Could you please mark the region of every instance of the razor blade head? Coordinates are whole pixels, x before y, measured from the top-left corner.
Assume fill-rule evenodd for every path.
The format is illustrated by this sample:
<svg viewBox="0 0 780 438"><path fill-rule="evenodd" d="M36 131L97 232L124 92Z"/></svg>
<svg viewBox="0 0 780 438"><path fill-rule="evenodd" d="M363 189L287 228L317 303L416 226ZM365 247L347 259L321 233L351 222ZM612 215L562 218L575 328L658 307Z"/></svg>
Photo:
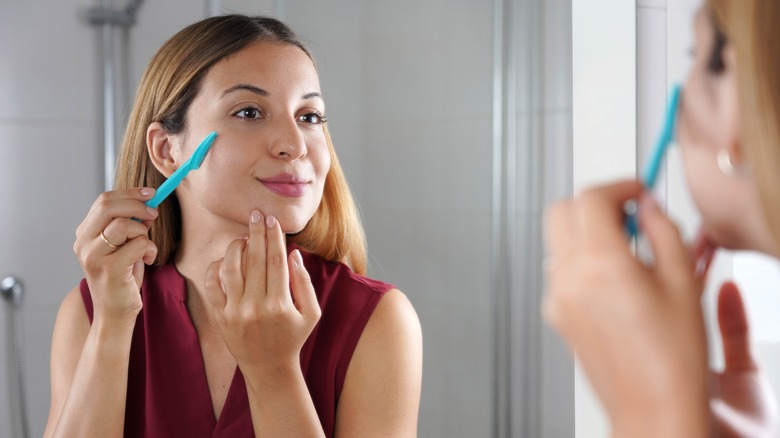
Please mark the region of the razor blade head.
<svg viewBox="0 0 780 438"><path fill-rule="evenodd" d="M672 90L669 101L667 112L667 117L665 129L665 137L664 142L673 144L677 127L680 98L682 90L682 86L679 84L675 84Z"/></svg>
<svg viewBox="0 0 780 438"><path fill-rule="evenodd" d="M206 156L210 150L217 135L216 131L212 131L201 143L196 149L191 158L191 169L194 170L199 169Z"/></svg>

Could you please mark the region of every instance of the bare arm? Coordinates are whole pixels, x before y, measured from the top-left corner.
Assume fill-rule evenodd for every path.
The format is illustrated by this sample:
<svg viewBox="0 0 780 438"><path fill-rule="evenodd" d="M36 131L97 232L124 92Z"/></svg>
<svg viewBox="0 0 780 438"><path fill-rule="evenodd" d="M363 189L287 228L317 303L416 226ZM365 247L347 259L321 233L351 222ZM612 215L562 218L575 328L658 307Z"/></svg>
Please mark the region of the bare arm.
<svg viewBox="0 0 780 438"><path fill-rule="evenodd" d="M348 369L336 416L336 436L340 438L361 437L416 437L422 373L422 336L419 321L411 304L402 292L393 289L383 297L372 315L359 341Z"/></svg>
<svg viewBox="0 0 780 438"><path fill-rule="evenodd" d="M289 367L283 367L274 372L258 375L256 380L247 380L248 397L255 431L257 436L325 437L325 435L302 373L299 363L294 363Z"/></svg>
<svg viewBox="0 0 780 438"><path fill-rule="evenodd" d="M143 305L139 291L144 273L144 263L151 264L157 255L156 247L148 238L148 229L157 212L145 206L143 201L151 197L155 190L144 188L104 192L98 198L77 230L74 251L88 281L94 309L93 323L90 327L78 286L68 294L60 307L53 335L51 358L52 395L50 413L45 433L45 437L90 436L110 437L122 435L125 409L130 346L136 318ZM143 221L130 220L137 217Z"/></svg>
<svg viewBox="0 0 780 438"><path fill-rule="evenodd" d="M98 320L90 327L78 286L67 295L60 308L54 330L51 354L51 407L44 437L85 436L98 436L105 437L122 436L125 408L130 344L135 320L109 322Z"/></svg>

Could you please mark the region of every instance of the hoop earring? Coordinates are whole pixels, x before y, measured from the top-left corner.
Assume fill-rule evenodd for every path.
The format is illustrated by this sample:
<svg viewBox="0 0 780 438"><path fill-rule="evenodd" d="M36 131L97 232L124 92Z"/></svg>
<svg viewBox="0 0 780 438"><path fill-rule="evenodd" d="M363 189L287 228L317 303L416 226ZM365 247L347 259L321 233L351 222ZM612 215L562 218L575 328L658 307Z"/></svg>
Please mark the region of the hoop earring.
<svg viewBox="0 0 780 438"><path fill-rule="evenodd" d="M735 167L732 163L730 155L726 149L720 149L717 154L717 163L719 168L724 175L730 176L735 174Z"/></svg>

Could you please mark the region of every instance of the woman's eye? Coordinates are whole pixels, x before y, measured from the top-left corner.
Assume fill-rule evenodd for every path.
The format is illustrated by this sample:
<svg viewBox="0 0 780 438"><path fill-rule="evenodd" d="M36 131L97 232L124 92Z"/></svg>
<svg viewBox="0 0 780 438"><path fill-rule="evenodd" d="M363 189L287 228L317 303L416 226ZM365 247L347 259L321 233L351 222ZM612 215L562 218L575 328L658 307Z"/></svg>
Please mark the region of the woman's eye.
<svg viewBox="0 0 780 438"><path fill-rule="evenodd" d="M313 112L302 115L298 117L298 121L310 124L319 124L327 122L327 116L317 113Z"/></svg>
<svg viewBox="0 0 780 438"><path fill-rule="evenodd" d="M261 114L259 109L252 107L246 107L241 109L234 113L234 116L244 119L255 119L259 118Z"/></svg>

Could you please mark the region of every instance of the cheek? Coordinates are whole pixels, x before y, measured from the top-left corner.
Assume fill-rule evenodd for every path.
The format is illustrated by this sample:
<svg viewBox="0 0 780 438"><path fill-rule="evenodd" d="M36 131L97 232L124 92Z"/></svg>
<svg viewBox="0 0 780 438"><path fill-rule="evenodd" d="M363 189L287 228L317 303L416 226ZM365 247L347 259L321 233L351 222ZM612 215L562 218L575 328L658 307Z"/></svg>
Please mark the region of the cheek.
<svg viewBox="0 0 780 438"><path fill-rule="evenodd" d="M249 182L247 168L247 160L242 158L239 154L233 154L222 144L219 149L212 149L200 168L189 173L183 184L189 181L192 196L204 203L225 203L233 201L234 194L238 194L247 189L245 185Z"/></svg>
<svg viewBox="0 0 780 438"><path fill-rule="evenodd" d="M688 149L706 145L712 137L712 133L708 132L711 128L713 117L710 110L695 82L691 81L686 86L683 103L680 114L678 133L678 139L682 146Z"/></svg>
<svg viewBox="0 0 780 438"><path fill-rule="evenodd" d="M217 138L222 141L215 146L209 153L203 163L201 170L210 175L224 177L229 180L234 178L226 178L232 176L238 176L239 173L244 174L245 170L256 164L257 160L257 146L249 144L245 141L242 142L240 138L232 138L225 134L221 138Z"/></svg>
<svg viewBox="0 0 780 438"><path fill-rule="evenodd" d="M678 136L680 143L687 148L705 148L711 150L714 156L718 149L724 148L728 132L728 119L724 114L725 105L719 91L719 86L698 62L689 75L683 93L681 102Z"/></svg>
<svg viewBox="0 0 780 438"><path fill-rule="evenodd" d="M699 210L705 219L721 216L720 209L728 182L724 178L717 166L716 156L719 148L723 147L721 127L715 103L705 84L704 74L699 67L692 70L685 87L678 121L677 142L682 149L686 179L692 196Z"/></svg>
<svg viewBox="0 0 780 438"><path fill-rule="evenodd" d="M740 227L739 223L744 221L744 215L751 210L745 200L744 191L734 185L734 181L729 179L720 171L714 154L706 147L689 144L683 147L683 162L689 191L697 210L700 214L703 228L716 243L728 247L734 247L735 235Z"/></svg>
<svg viewBox="0 0 780 438"><path fill-rule="evenodd" d="M702 114L696 112L694 107L688 99L684 110L681 114L678 127L678 144L681 149L686 181L692 198L698 210L706 221L707 217L711 215L716 202L718 188L715 161L711 148L706 144L698 118Z"/></svg>
<svg viewBox="0 0 780 438"><path fill-rule="evenodd" d="M685 172L685 176L692 198L700 211L706 210L707 200L709 193L708 189L711 185L709 173L704 165L708 158L703 154L701 149L688 146L683 148L683 160Z"/></svg>
<svg viewBox="0 0 780 438"><path fill-rule="evenodd" d="M317 145L314 149L311 157L313 168L318 180L323 181L330 170L331 162L331 157L329 149L326 143L323 140L322 144Z"/></svg>

